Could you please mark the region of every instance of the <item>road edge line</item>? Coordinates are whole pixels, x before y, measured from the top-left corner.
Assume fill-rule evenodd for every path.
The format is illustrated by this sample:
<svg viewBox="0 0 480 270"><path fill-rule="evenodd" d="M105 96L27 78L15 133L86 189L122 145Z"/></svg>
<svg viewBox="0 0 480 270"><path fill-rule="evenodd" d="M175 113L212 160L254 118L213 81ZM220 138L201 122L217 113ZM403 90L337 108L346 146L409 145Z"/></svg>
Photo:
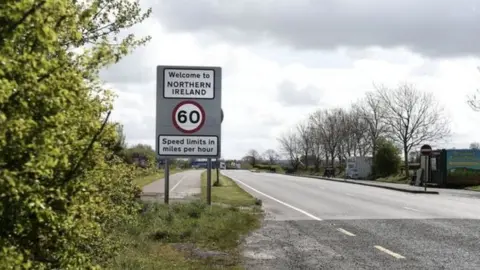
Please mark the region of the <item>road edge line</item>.
<svg viewBox="0 0 480 270"><path fill-rule="evenodd" d="M281 204L290 208L307 216L313 219L318 221L322 221L322 219L315 216L301 209L291 205L273 197L258 190L246 184L242 181L228 175L224 174L223 175L227 177L228 177L237 182L238 182L248 188L264 196Z"/></svg>

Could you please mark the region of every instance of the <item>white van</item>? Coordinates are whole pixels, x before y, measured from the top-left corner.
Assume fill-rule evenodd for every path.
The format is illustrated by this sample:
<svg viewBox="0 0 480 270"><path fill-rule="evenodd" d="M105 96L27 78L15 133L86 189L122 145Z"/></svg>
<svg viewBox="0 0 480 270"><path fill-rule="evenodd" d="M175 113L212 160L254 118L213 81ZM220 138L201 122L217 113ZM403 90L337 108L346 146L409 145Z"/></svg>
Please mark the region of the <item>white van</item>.
<svg viewBox="0 0 480 270"><path fill-rule="evenodd" d="M366 179L371 174L372 162L372 157L351 157L347 159L346 174L346 178L353 179Z"/></svg>

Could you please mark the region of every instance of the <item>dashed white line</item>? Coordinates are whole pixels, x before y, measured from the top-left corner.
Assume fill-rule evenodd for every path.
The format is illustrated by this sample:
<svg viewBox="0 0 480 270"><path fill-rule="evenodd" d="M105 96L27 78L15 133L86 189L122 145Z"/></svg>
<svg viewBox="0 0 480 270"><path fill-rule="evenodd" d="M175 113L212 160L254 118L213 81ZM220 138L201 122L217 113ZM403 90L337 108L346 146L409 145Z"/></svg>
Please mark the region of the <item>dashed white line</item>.
<svg viewBox="0 0 480 270"><path fill-rule="evenodd" d="M343 233L349 236L354 236L356 235L348 231L341 228L337 228L338 231Z"/></svg>
<svg viewBox="0 0 480 270"><path fill-rule="evenodd" d="M345 193L345 195L354 197L356 195L354 195L350 193Z"/></svg>
<svg viewBox="0 0 480 270"><path fill-rule="evenodd" d="M281 204L299 212L313 219L318 221L322 221L322 219L311 214L303 210L291 205L273 197L262 192L254 188L235 178L234 177L228 176L230 178L250 189L264 196Z"/></svg>
<svg viewBox="0 0 480 270"><path fill-rule="evenodd" d="M420 210L408 207L403 207L404 209L417 212L422 212Z"/></svg>
<svg viewBox="0 0 480 270"><path fill-rule="evenodd" d="M390 255L398 259L405 259L405 257L399 254L389 250L381 246L377 245L374 246L374 247L381 251Z"/></svg>
<svg viewBox="0 0 480 270"><path fill-rule="evenodd" d="M178 181L180 182L177 182L177 184L171 188L170 192L172 192L175 188L179 186L180 183L184 180L185 176L181 176L183 177Z"/></svg>

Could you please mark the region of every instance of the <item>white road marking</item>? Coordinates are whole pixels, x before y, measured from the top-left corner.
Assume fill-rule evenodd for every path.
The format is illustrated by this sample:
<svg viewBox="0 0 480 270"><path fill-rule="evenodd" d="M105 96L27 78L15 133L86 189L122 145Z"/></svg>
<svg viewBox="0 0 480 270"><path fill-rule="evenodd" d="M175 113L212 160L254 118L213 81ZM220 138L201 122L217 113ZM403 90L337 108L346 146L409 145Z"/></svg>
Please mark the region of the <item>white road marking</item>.
<svg viewBox="0 0 480 270"><path fill-rule="evenodd" d="M421 212L422 211L413 208L407 207L403 207L404 209L413 211L417 212Z"/></svg>
<svg viewBox="0 0 480 270"><path fill-rule="evenodd" d="M171 188L170 192L172 192L175 188L179 186L180 183L184 180L185 176L181 176L183 177L178 181L180 182L177 182L177 184Z"/></svg>
<svg viewBox="0 0 480 270"><path fill-rule="evenodd" d="M381 251L390 255L398 259L405 259L405 257L399 254L389 250L381 246L378 245L374 246L374 247Z"/></svg>
<svg viewBox="0 0 480 270"><path fill-rule="evenodd" d="M250 186L239 180L227 175L227 177L228 177L240 183L246 187L264 196L281 204L299 212L313 219L318 221L322 221L322 219L315 216L303 210L291 205L273 197L262 192Z"/></svg>
<svg viewBox="0 0 480 270"><path fill-rule="evenodd" d="M350 193L345 193L345 195L354 197L354 195Z"/></svg>
<svg viewBox="0 0 480 270"><path fill-rule="evenodd" d="M348 231L341 228L336 229L340 232L341 232L349 236L354 236L356 235Z"/></svg>

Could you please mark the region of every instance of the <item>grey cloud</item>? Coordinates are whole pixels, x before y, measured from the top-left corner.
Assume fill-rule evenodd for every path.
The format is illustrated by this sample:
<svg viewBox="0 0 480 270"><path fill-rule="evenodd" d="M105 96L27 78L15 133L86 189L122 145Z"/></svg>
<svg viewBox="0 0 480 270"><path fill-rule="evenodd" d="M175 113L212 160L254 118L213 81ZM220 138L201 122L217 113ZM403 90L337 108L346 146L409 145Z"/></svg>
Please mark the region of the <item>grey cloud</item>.
<svg viewBox="0 0 480 270"><path fill-rule="evenodd" d="M259 1L247 0L241 1L189 0L163 0L155 2L154 14L162 24L172 31L182 31L202 33L213 33L222 38L230 41L255 42L273 39L291 47L302 50L321 49L335 49L343 47L362 49L372 46L379 46L385 48L405 47L413 51L429 57L454 57L480 54L480 15L477 10L478 0L405 0L401 1L367 0L315 0L295 0Z"/></svg>
<svg viewBox="0 0 480 270"><path fill-rule="evenodd" d="M427 61L420 66L413 69L410 73L410 75L417 76L431 76L435 74L435 73L439 71L439 67L438 64L432 61Z"/></svg>
<svg viewBox="0 0 480 270"><path fill-rule="evenodd" d="M261 123L263 126L274 127L278 126L283 124L283 121L277 117L271 116L266 119L262 120Z"/></svg>
<svg viewBox="0 0 480 270"><path fill-rule="evenodd" d="M277 94L277 99L282 105L289 106L303 106L318 105L320 98L320 94L321 90L317 88L312 86L301 89L298 89L293 82L285 81L280 84Z"/></svg>
<svg viewBox="0 0 480 270"><path fill-rule="evenodd" d="M155 132L155 117L151 116L145 116L141 122L125 121L120 118L120 122L124 125L124 133L125 131L127 141L137 141L148 140L154 138Z"/></svg>
<svg viewBox="0 0 480 270"><path fill-rule="evenodd" d="M144 83L150 81L154 81L156 74L155 75L156 70L155 67L148 66L143 62L149 59L147 47L139 47L129 55L128 55L123 58L116 64L108 67L108 68L101 70L100 75L103 80L108 83Z"/></svg>

